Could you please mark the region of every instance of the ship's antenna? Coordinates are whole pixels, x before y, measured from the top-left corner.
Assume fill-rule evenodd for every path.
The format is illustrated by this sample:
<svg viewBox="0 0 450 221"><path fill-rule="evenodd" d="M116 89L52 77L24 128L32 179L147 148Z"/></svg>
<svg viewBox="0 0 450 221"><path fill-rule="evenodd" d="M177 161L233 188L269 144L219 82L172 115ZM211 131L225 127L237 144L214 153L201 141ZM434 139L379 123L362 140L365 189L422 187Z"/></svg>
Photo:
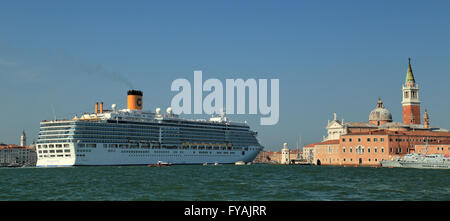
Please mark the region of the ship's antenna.
<svg viewBox="0 0 450 221"><path fill-rule="evenodd" d="M56 120L56 116L55 109L53 104L51 104L52 109L54 117L55 122Z"/></svg>

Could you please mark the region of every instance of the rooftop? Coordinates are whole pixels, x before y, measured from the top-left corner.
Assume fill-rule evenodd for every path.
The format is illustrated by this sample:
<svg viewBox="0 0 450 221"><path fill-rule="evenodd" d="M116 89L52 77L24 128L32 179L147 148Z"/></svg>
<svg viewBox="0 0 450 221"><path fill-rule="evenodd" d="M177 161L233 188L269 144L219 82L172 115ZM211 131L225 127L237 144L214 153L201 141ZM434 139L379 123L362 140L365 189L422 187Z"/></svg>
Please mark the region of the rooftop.
<svg viewBox="0 0 450 221"><path fill-rule="evenodd" d="M382 129L379 130L366 132L359 132L351 133L343 135L341 136L362 135L400 135L419 136L440 136L449 137L450 139L450 132L444 131L421 131L423 130L417 131L394 131Z"/></svg>
<svg viewBox="0 0 450 221"><path fill-rule="evenodd" d="M313 147L317 145L322 145L335 144L339 144L340 140L336 139L337 140L329 140L317 143L314 143L303 147Z"/></svg>

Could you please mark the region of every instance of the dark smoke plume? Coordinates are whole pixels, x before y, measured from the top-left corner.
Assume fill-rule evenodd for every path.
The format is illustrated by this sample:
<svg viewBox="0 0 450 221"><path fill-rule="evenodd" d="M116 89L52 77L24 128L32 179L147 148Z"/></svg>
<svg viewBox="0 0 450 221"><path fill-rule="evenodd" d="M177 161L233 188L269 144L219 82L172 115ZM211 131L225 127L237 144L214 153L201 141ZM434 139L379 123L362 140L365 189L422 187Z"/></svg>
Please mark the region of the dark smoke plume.
<svg viewBox="0 0 450 221"><path fill-rule="evenodd" d="M102 65L99 64L94 67L88 67L84 65L82 65L82 69L89 74L96 75L123 83L124 84L130 89L134 89L133 84L126 78L121 74L119 72L109 71L103 68Z"/></svg>

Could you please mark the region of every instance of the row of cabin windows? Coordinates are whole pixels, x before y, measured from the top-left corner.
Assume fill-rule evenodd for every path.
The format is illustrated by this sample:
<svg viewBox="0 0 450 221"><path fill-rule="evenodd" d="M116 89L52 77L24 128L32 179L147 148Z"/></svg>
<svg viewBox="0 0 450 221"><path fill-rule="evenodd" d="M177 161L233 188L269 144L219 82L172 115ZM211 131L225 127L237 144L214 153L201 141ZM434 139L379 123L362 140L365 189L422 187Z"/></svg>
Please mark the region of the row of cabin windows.
<svg viewBox="0 0 450 221"><path fill-rule="evenodd" d="M69 147L69 144L48 144L50 145L45 144L43 145L38 145L38 148L56 148L54 147L58 148L62 148L63 146L65 147Z"/></svg>

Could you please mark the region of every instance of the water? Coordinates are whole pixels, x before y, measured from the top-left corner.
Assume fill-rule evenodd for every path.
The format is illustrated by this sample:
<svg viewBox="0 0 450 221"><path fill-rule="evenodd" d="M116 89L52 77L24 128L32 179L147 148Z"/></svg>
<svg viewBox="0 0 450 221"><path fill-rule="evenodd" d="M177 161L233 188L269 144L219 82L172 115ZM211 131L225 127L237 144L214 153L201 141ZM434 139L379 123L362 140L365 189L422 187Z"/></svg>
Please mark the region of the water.
<svg viewBox="0 0 450 221"><path fill-rule="evenodd" d="M144 166L81 167L55 168L0 168L0 200L43 200L47 201L60 200L66 201L79 200L97 201L112 200L129 200L134 201L145 200L166 201L170 200L181 201L231 201L282 201L337 200L392 200L396 201L435 200L450 200L450 170L428 170L397 168L369 168L281 165L271 165L256 164L243 166L229 165L210 166L194 165L185 165L156 168L151 168Z"/></svg>

